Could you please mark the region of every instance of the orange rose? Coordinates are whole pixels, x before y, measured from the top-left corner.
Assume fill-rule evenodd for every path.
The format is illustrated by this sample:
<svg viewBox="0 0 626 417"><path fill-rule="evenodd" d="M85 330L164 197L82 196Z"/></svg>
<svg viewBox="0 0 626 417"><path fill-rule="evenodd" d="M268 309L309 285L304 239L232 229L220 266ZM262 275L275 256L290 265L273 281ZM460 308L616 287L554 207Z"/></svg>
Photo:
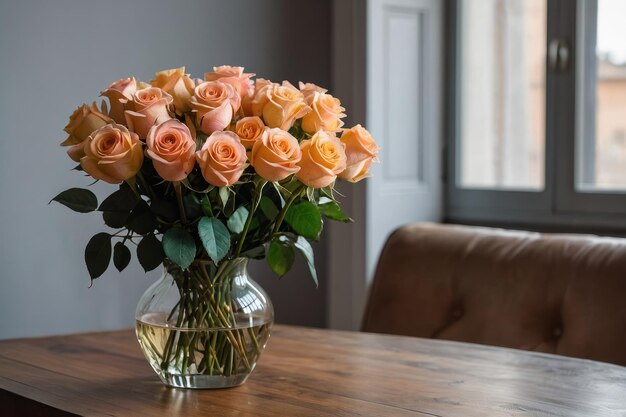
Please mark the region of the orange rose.
<svg viewBox="0 0 626 417"><path fill-rule="evenodd" d="M100 93L100 96L104 96L109 99L110 107L108 114L116 123L121 124L125 123L125 115L124 117L125 106L128 101L132 99L132 95L137 91L137 83L134 77L131 78L121 79L113 83L106 89Z"/></svg>
<svg viewBox="0 0 626 417"><path fill-rule="evenodd" d="M301 151L297 139L287 132L276 128L265 128L262 137L254 143L251 154L251 164L255 169L258 175L269 181L280 181L295 173L300 169L297 165L301 158Z"/></svg>
<svg viewBox="0 0 626 417"><path fill-rule="evenodd" d="M244 117L237 122L235 128L235 133L238 135L241 142L248 150L252 149L255 142L261 139L265 126L260 118L256 116L251 117Z"/></svg>
<svg viewBox="0 0 626 417"><path fill-rule="evenodd" d="M263 108L269 100L267 96L267 92L273 85L279 85L270 81L261 78L255 80L255 85L254 92L249 96L244 96L242 99L242 107L245 115L257 116L261 116L263 112Z"/></svg>
<svg viewBox="0 0 626 417"><path fill-rule="evenodd" d="M95 102L90 106L84 104L75 110L71 116L68 124L63 130L70 135L67 139L61 143L61 146L73 146L68 150L68 154L72 160L79 162L81 157L84 156L83 151L83 141L98 129L106 125L114 122L112 119L100 112Z"/></svg>
<svg viewBox="0 0 626 417"><path fill-rule="evenodd" d="M339 178L352 182L356 182L369 176L368 170L372 162L376 160L379 148L369 132L360 125L358 125L348 130L344 131L340 141L345 144L345 150L347 158L347 165L346 170L339 174Z"/></svg>
<svg viewBox="0 0 626 417"><path fill-rule="evenodd" d="M193 168L195 164L195 156L196 144L188 127L176 119L171 119L151 128L148 134L146 141L147 149L146 154L152 159L154 167L158 173L164 180L171 181L180 181L186 178Z"/></svg>
<svg viewBox="0 0 626 417"><path fill-rule="evenodd" d="M303 131L312 134L319 130L323 130L331 132L337 131L344 124L341 118L347 116L342 112L345 110L338 99L328 94L315 91L307 95L307 103L313 110L302 118L302 127Z"/></svg>
<svg viewBox="0 0 626 417"><path fill-rule="evenodd" d="M191 106L196 115L197 122L204 133L208 134L225 129L230 124L235 112L239 109L241 102L241 98L232 85L224 83L220 81L207 81L198 85L195 89L195 93L191 100Z"/></svg>
<svg viewBox="0 0 626 417"><path fill-rule="evenodd" d="M176 114L180 115L191 110L190 102L193 95L194 94L195 84L191 78L185 73L185 67L160 71L155 74L155 79L150 81L151 86L160 88L172 96Z"/></svg>
<svg viewBox="0 0 626 417"><path fill-rule="evenodd" d="M130 130L138 134L141 139L145 139L150 129L154 126L172 118L170 113L168 107L173 101L172 96L159 88L155 87L150 87L138 90L133 94L132 99L126 104L125 119Z"/></svg>
<svg viewBox="0 0 626 417"><path fill-rule="evenodd" d="M299 82L299 88L302 93L307 101L309 100L309 96L313 95L313 93L317 92L322 93L322 94L327 92L328 90L318 86L312 83L305 83Z"/></svg>
<svg viewBox="0 0 626 417"><path fill-rule="evenodd" d="M273 128L277 127L283 130L289 130L295 120L302 117L312 110L305 102L303 94L287 81L284 81L282 85L273 85L269 87L266 93L268 101L263 107L263 118L266 125Z"/></svg>
<svg viewBox="0 0 626 417"><path fill-rule="evenodd" d="M134 177L141 167L143 159L142 145L138 138L137 134L130 132L125 126L117 124L110 124L100 128L84 141L84 155L80 161L82 169L96 179L115 184Z"/></svg>
<svg viewBox="0 0 626 417"><path fill-rule="evenodd" d="M244 67L235 67L226 65L224 66L214 67L212 72L205 73L205 81L214 81L218 80L224 83L232 85L240 96L242 97L251 95L254 91L253 83L250 78L256 74L250 73L244 73Z"/></svg>
<svg viewBox="0 0 626 417"><path fill-rule="evenodd" d="M240 142L236 134L228 131L218 131L211 134L205 142L200 151L196 152L196 158L200 167L203 176L208 183L215 186L229 186L237 182L243 173L247 165L246 162L247 157L245 148Z"/></svg>
<svg viewBox="0 0 626 417"><path fill-rule="evenodd" d="M326 187L335 181L337 174L345 170L346 166L346 155L344 149L344 145L334 135L324 131L318 131L311 139L302 141L301 145L302 151L302 158L299 164L301 168L296 175L301 182L309 187L318 188Z"/></svg>

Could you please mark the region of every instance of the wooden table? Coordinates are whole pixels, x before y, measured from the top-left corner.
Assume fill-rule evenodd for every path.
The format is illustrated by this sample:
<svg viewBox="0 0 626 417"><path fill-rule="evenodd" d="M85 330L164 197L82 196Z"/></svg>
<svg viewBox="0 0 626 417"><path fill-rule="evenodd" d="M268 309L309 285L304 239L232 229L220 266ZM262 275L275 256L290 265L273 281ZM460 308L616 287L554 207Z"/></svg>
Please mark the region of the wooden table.
<svg viewBox="0 0 626 417"><path fill-rule="evenodd" d="M259 364L247 383L238 388L200 391L171 389L162 385L141 354L133 332L129 330L0 342L0 416L58 416L77 415L100 416L236 416L240 417L325 416L482 416L626 416L626 368L598 362L478 345L404 337L281 326L276 326Z"/></svg>

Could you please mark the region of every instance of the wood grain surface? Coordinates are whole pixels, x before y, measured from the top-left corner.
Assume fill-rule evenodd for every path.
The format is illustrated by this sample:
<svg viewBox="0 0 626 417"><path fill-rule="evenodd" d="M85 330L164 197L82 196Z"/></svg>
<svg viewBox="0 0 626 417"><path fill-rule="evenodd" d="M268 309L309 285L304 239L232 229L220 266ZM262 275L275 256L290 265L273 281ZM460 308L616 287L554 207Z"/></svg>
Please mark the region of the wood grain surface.
<svg viewBox="0 0 626 417"><path fill-rule="evenodd" d="M284 326L276 326L256 370L243 386L229 389L200 391L172 389L162 385L143 357L131 330L4 341L0 341L0 416L202 416L239 417L316 416L320 417L359 416L395 417L412 416L626 416L626 368L593 361L456 342Z"/></svg>

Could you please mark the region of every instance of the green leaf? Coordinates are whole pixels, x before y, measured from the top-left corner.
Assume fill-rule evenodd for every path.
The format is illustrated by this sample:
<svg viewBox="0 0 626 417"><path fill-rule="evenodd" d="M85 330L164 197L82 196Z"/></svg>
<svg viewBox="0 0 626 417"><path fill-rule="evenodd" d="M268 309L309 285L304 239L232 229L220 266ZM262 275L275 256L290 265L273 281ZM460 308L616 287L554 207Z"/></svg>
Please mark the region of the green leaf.
<svg viewBox="0 0 626 417"><path fill-rule="evenodd" d="M162 219L167 222L172 222L176 221L179 217L179 212L177 204L172 201L155 199L151 201L150 207L152 212L158 217Z"/></svg>
<svg viewBox="0 0 626 417"><path fill-rule="evenodd" d="M353 222L353 220L344 213L338 203L334 201L330 201L332 202L325 203L318 206L318 208L323 215L332 220L339 221L344 223Z"/></svg>
<svg viewBox="0 0 626 417"><path fill-rule="evenodd" d="M319 209L312 203L308 201L305 201L290 207L285 216L285 220L297 234L312 239L317 239L322 229L322 219Z"/></svg>
<svg viewBox="0 0 626 417"><path fill-rule="evenodd" d="M268 248L266 261L272 270L280 277L284 276L291 268L293 264L295 256L293 247L288 242L281 240L281 237L277 237L272 240Z"/></svg>
<svg viewBox="0 0 626 417"><path fill-rule="evenodd" d="M231 232L236 233L240 233L243 231L248 214L248 209L244 206L240 206L231 216L227 221L227 225Z"/></svg>
<svg viewBox="0 0 626 417"><path fill-rule="evenodd" d="M129 263L131 259L131 253L129 249L121 242L117 242L114 246L113 253L113 261L116 268L120 272L126 268Z"/></svg>
<svg viewBox="0 0 626 417"><path fill-rule="evenodd" d="M260 226L261 226L261 222L260 215L257 215L255 214L252 219L249 227L249 231L253 231L256 229Z"/></svg>
<svg viewBox="0 0 626 417"><path fill-rule="evenodd" d="M183 196L185 211L188 219L192 220L197 218L203 215L203 213L200 199L196 193L190 193Z"/></svg>
<svg viewBox="0 0 626 417"><path fill-rule="evenodd" d="M153 270L159 266L163 262L164 256L163 248L161 242L156 238L154 234L148 234L140 241L137 247L137 256L140 263L146 272Z"/></svg>
<svg viewBox="0 0 626 417"><path fill-rule="evenodd" d="M195 258L196 252L196 247L194 239L188 231L180 228L171 228L163 235L162 245L166 256L172 261L182 268L186 268L189 267Z"/></svg>
<svg viewBox="0 0 626 417"><path fill-rule="evenodd" d="M124 227L128 220L130 213L126 212L115 212L106 211L102 212L104 223L108 226L112 228L118 229Z"/></svg>
<svg viewBox="0 0 626 417"><path fill-rule="evenodd" d="M119 212L130 211L138 204L141 199L127 186L120 186L120 189L113 193L102 202L99 208L100 211L112 211Z"/></svg>
<svg viewBox="0 0 626 417"><path fill-rule="evenodd" d="M55 201L62 204L75 211L81 213L87 213L96 210L98 205L97 198L94 193L87 189L75 188L71 188L62 192L53 198L50 202Z"/></svg>
<svg viewBox="0 0 626 417"><path fill-rule="evenodd" d="M129 228L137 234L144 235L153 232L158 226L155 218L148 205L145 201L142 200L132 211L128 220Z"/></svg>
<svg viewBox="0 0 626 417"><path fill-rule="evenodd" d="M206 216L208 216L212 217L213 215L212 209L212 205L207 194L204 194L202 198L201 199L201 204L202 210Z"/></svg>
<svg viewBox="0 0 626 417"><path fill-rule="evenodd" d="M227 254L230 247L230 233L221 221L213 217L203 217L198 223L198 232L203 245L209 256L216 264Z"/></svg>
<svg viewBox="0 0 626 417"><path fill-rule="evenodd" d="M111 257L112 248L111 247L111 235L105 232L101 232L93 236L88 243L85 249L85 260L89 274L92 280L98 278L105 272L108 267Z"/></svg>
<svg viewBox="0 0 626 417"><path fill-rule="evenodd" d="M265 216L270 220L274 220L278 214L279 210L271 199L267 195L263 195L260 201L260 206L261 210Z"/></svg>
<svg viewBox="0 0 626 417"><path fill-rule="evenodd" d="M223 209L227 207L226 206L230 197L230 193L228 185L223 187L219 187L219 197L221 201Z"/></svg>
<svg viewBox="0 0 626 417"><path fill-rule="evenodd" d="M293 244L299 250L306 260L312 278L317 286L319 286L316 270L314 262L314 253L312 248L310 244L307 239L299 235L297 239Z"/></svg>

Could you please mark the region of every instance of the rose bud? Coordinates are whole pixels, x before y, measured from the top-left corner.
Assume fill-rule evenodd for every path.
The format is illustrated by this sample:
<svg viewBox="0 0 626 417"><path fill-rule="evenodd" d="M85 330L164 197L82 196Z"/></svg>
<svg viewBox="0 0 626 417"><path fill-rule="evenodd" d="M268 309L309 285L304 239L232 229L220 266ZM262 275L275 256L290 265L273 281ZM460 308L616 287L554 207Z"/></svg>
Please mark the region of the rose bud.
<svg viewBox="0 0 626 417"><path fill-rule="evenodd" d="M237 182L240 177L247 166L246 162L247 158L245 147L241 144L236 134L228 131L218 131L211 134L205 142L200 151L196 152L196 158L200 167L204 179L210 184L216 186L229 186Z"/></svg>
<svg viewBox="0 0 626 417"><path fill-rule="evenodd" d="M195 89L194 95L191 100L191 106L196 115L197 122L204 133L208 134L225 129L230 124L235 112L239 109L241 102L241 98L232 85L216 81L209 81L199 84Z"/></svg>
<svg viewBox="0 0 626 417"><path fill-rule="evenodd" d="M247 150L251 150L255 142L261 139L265 127L261 119L256 116L251 117L244 117L237 122L235 128L235 133L238 135L241 142Z"/></svg>
<svg viewBox="0 0 626 417"><path fill-rule="evenodd" d="M258 175L269 181L280 181L295 173L300 169L297 165L301 158L301 151L297 139L287 132L277 128L265 128L261 139L255 142L251 154L251 163Z"/></svg>
<svg viewBox="0 0 626 417"><path fill-rule="evenodd" d="M369 176L368 171L373 161L376 161L379 148L369 132L360 125L358 125L348 130L344 131L340 141L345 144L345 150L347 158L346 170L339 174L339 178L352 182L356 182Z"/></svg>
<svg viewBox="0 0 626 417"><path fill-rule="evenodd" d="M306 101L308 102L310 96L311 96L316 92L323 93L321 94L327 93L328 90L318 86L312 83L307 83L299 82L299 88L302 93L304 96Z"/></svg>
<svg viewBox="0 0 626 417"><path fill-rule="evenodd" d="M116 123L121 124L126 122L124 113L126 104L137 90L137 83L134 77L131 78L121 79L113 83L106 89L100 93L100 96L108 97L110 106L109 115Z"/></svg>
<svg viewBox="0 0 626 417"><path fill-rule="evenodd" d="M167 106L173 103L173 97L159 88L155 87L148 87L137 91L132 95L132 100L127 103L127 109L125 112L126 121L129 129L137 134L140 139L145 139L150 129L154 126L172 118Z"/></svg>
<svg viewBox="0 0 626 417"><path fill-rule="evenodd" d="M181 115L191 110L190 102L195 90L195 84L191 78L185 73L185 67L160 71L155 74L155 79L150 81L150 84L154 87L160 88L164 91L172 96L175 113Z"/></svg>
<svg viewBox="0 0 626 417"><path fill-rule="evenodd" d="M267 126L274 128L279 128L286 131L290 129L296 119L301 118L312 110L304 101L304 95L292 85L284 80L283 85L272 85L266 92L268 100L263 109L263 118Z"/></svg>
<svg viewBox="0 0 626 417"><path fill-rule="evenodd" d="M92 133L84 142L84 155L80 161L83 170L96 179L115 184L134 177L141 167L143 160L143 154L142 145L135 133L129 131L125 126L117 124L109 124Z"/></svg>
<svg viewBox="0 0 626 417"><path fill-rule="evenodd" d="M169 181L180 181L186 178L193 168L195 164L195 158L196 144L188 127L183 123L175 119L171 119L152 127L149 132L146 141L147 149L146 154L152 159L154 168L163 179Z"/></svg>
<svg viewBox="0 0 626 417"><path fill-rule="evenodd" d="M63 130L70 135L67 139L61 143L61 146L73 146L68 150L68 154L72 160L79 162L81 157L84 156L83 151L83 141L98 129L106 125L114 122L112 119L100 112L95 102L90 106L84 104L75 110L71 116L68 124Z"/></svg>
<svg viewBox="0 0 626 417"><path fill-rule="evenodd" d="M261 78L255 80L255 85L254 92L249 96L244 96L242 99L242 107L245 115L258 116L262 116L264 107L269 100L267 94L268 90L274 86L278 86L279 85L270 81Z"/></svg>
<svg viewBox="0 0 626 417"><path fill-rule="evenodd" d="M344 145L333 134L323 131L318 131L311 139L302 141L301 145L302 151L302 158L299 164L301 168L296 175L299 180L304 184L313 188L320 188L325 187L331 184L335 181L337 174L345 170L346 166L346 155L344 149Z"/></svg>
<svg viewBox="0 0 626 417"><path fill-rule="evenodd" d="M205 73L205 81L218 81L232 85L240 96L243 97L251 95L254 91L253 83L251 79L255 74L251 73L244 73L244 68L242 67L225 66L214 67L212 72Z"/></svg>
<svg viewBox="0 0 626 417"><path fill-rule="evenodd" d="M307 104L311 107L312 111L304 116L302 120L302 127L303 131L312 134L319 130L323 130L331 132L335 132L341 128L344 123L340 119L346 116L343 112L345 110L338 99L328 94L316 91L307 96Z"/></svg>

